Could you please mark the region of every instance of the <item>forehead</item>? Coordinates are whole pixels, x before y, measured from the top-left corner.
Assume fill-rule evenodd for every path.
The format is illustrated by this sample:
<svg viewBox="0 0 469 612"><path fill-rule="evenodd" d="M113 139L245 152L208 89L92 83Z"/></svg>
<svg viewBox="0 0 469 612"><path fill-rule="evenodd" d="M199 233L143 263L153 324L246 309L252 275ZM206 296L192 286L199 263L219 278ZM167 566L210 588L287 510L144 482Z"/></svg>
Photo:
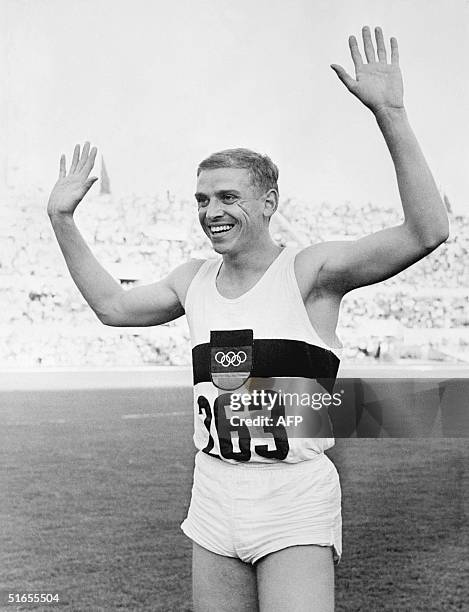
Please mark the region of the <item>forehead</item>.
<svg viewBox="0 0 469 612"><path fill-rule="evenodd" d="M235 168L220 168L214 169L202 170L197 179L197 192L209 193L221 190L229 190L231 189L244 192L249 191L253 188L248 170Z"/></svg>

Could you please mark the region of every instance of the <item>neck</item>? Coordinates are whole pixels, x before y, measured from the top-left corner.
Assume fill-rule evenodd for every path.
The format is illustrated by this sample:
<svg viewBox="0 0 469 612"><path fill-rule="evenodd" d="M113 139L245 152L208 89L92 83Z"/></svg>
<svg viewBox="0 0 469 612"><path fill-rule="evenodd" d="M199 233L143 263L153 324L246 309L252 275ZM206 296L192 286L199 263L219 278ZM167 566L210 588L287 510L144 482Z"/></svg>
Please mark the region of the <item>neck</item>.
<svg viewBox="0 0 469 612"><path fill-rule="evenodd" d="M227 253L223 254L223 266L225 275L235 277L239 279L250 277L250 274L265 270L274 260L278 256L282 249L270 238L260 244L253 244L250 249L234 253Z"/></svg>

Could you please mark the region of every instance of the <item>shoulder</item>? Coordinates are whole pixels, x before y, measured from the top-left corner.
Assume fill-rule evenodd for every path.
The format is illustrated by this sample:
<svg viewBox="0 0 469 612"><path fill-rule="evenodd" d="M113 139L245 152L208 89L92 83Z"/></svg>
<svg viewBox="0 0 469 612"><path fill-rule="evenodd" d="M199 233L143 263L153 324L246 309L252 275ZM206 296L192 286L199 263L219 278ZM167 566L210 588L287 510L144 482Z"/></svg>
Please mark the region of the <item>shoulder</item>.
<svg viewBox="0 0 469 612"><path fill-rule="evenodd" d="M342 249L346 248L346 241L327 241L308 246L298 251L295 258L294 267L296 278L302 295L304 299L315 292L335 294L339 294L344 292L340 282L336 279L330 278L327 272L327 265L338 253Z"/></svg>
<svg viewBox="0 0 469 612"><path fill-rule="evenodd" d="M190 284L201 267L207 260L203 259L191 259L177 267L169 274L168 281L174 291L178 296L182 305L185 301L185 297Z"/></svg>
<svg viewBox="0 0 469 612"><path fill-rule="evenodd" d="M170 273L168 277L171 281L173 285L179 285L190 284L194 277L197 273L200 268L207 260L203 259L190 259L177 267Z"/></svg>

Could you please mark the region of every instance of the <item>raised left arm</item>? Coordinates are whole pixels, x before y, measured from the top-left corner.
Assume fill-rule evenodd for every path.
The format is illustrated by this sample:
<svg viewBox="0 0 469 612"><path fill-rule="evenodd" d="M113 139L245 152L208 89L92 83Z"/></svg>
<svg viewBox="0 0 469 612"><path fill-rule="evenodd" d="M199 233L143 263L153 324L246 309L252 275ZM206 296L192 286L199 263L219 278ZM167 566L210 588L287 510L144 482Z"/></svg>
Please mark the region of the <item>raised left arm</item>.
<svg viewBox="0 0 469 612"><path fill-rule="evenodd" d="M355 80L342 67L335 64L331 66L348 89L353 94L372 111L390 152L394 164L404 215L404 222L400 225L377 232L355 241L333 242L306 248L322 260L318 280L319 284L337 288L342 294L357 287L382 281L400 272L428 254L447 239L449 230L446 210L425 159L408 121L403 102L403 90L396 38L391 38L391 61L388 65L383 35L380 28L375 29L377 59L369 27L362 29L364 47L367 63L363 62L355 36L349 39L350 49L356 72Z"/></svg>

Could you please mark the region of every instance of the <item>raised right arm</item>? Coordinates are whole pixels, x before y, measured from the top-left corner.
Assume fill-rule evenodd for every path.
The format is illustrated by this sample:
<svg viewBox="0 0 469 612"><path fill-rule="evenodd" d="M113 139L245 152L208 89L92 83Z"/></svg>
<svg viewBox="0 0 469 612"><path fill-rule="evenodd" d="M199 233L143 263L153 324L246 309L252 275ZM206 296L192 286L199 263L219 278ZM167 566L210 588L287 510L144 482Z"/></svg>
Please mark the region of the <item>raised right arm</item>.
<svg viewBox="0 0 469 612"><path fill-rule="evenodd" d="M200 260L192 260L181 265L159 282L126 290L108 273L95 257L76 226L73 215L76 208L97 178L89 177L96 155L96 147L90 150L89 143L85 143L81 156L79 144L75 148L72 163L68 175L65 166L65 156L61 156L59 178L51 193L47 210L60 247L73 280L84 298L102 323L113 326L146 326L162 324L184 315L182 303L190 281L201 263Z"/></svg>

